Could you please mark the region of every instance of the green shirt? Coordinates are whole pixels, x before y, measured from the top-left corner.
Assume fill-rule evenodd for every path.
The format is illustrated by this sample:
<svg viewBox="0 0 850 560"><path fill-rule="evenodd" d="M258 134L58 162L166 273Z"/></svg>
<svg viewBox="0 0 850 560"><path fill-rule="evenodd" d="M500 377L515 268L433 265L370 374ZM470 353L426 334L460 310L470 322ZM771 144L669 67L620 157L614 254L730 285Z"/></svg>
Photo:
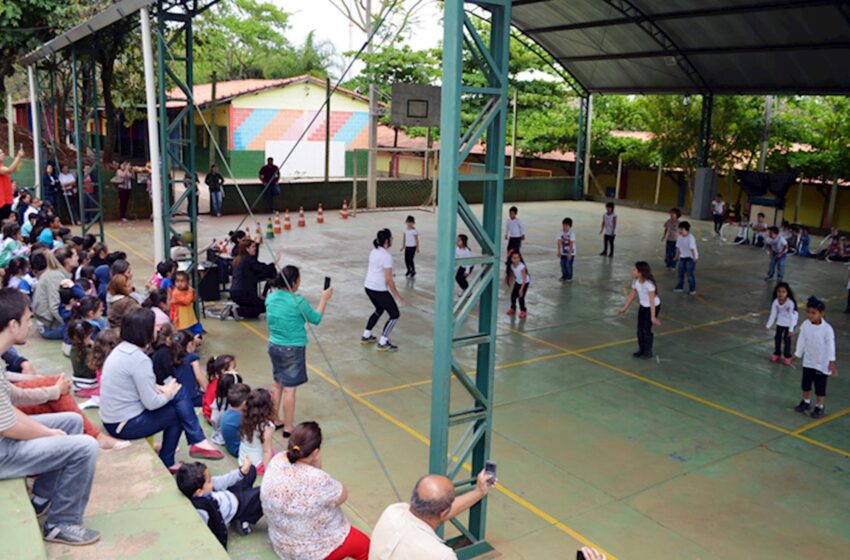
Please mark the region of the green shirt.
<svg viewBox="0 0 850 560"><path fill-rule="evenodd" d="M282 346L307 346L307 338L305 326L305 317L312 324L317 325L321 322L322 314L311 307L309 303L301 296L288 291L279 289L271 292L265 300L267 321L270 334L270 341L274 344Z"/></svg>

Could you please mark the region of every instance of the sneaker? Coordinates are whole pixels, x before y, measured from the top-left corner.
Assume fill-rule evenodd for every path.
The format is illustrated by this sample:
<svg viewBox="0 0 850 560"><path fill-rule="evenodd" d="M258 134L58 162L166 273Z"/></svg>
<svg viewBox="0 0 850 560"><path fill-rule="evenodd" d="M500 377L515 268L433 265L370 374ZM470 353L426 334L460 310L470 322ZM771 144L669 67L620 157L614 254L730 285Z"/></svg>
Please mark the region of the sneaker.
<svg viewBox="0 0 850 560"><path fill-rule="evenodd" d="M673 292L678 293L683 293L683 289L679 288L675 288L674 287Z"/></svg>
<svg viewBox="0 0 850 560"><path fill-rule="evenodd" d="M410 278L414 278L416 276L416 272L415 271L410 273Z"/></svg>
<svg viewBox="0 0 850 560"><path fill-rule="evenodd" d="M690 296L694 296L698 293L694 290L692 291L690 291L689 294Z"/></svg>
<svg viewBox="0 0 850 560"><path fill-rule="evenodd" d="M38 519L42 519L48 512L51 505L51 501L47 500L43 504L39 505L33 500L31 500L32 507L36 513Z"/></svg>
<svg viewBox="0 0 850 560"><path fill-rule="evenodd" d="M638 351L633 353L633 357L639 358L643 356L643 351L639 350Z"/></svg>
<svg viewBox="0 0 850 560"><path fill-rule="evenodd" d="M506 313L507 315L511 316L515 314L515 309L511 308L509 308Z"/></svg>
<svg viewBox="0 0 850 560"><path fill-rule="evenodd" d="M810 414L810 418L816 419L824 417L826 414L823 406L816 406Z"/></svg>
<svg viewBox="0 0 850 560"><path fill-rule="evenodd" d="M803 400L801 400L799 404L794 408L794 410L800 413L804 413L810 409L811 407L811 403L807 403Z"/></svg>
<svg viewBox="0 0 850 560"><path fill-rule="evenodd" d="M780 356L777 354L773 354L770 359L771 362L775 363L779 361L780 360Z"/></svg>
<svg viewBox="0 0 850 560"><path fill-rule="evenodd" d="M80 525L61 524L55 525L45 525L43 535L45 541L74 546L80 546L89 545L98 542L101 536L99 532L84 527Z"/></svg>
<svg viewBox="0 0 850 560"><path fill-rule="evenodd" d="M241 522L239 527L240 533L244 536L245 536L249 535L252 531L250 524L246 521L242 521L244 522Z"/></svg>
<svg viewBox="0 0 850 560"><path fill-rule="evenodd" d="M371 344L377 342L377 338L374 336L371 336L367 337L361 337L361 341L360 339L361 344L366 345Z"/></svg>
<svg viewBox="0 0 850 560"><path fill-rule="evenodd" d="M99 408L99 398L92 397L86 401L78 405L81 410L84 410L92 408Z"/></svg>
<svg viewBox="0 0 850 560"><path fill-rule="evenodd" d="M607 253L606 252L602 252L598 255L603 256L607 256Z"/></svg>
<svg viewBox="0 0 850 560"><path fill-rule="evenodd" d="M791 366L793 361L792 358L784 358L783 360L783 364L787 366Z"/></svg>
<svg viewBox="0 0 850 560"><path fill-rule="evenodd" d="M191 445L189 451L190 457L195 458L210 460L219 460L224 458L223 452L213 449L206 449L201 447L197 445Z"/></svg>
<svg viewBox="0 0 850 560"><path fill-rule="evenodd" d="M378 351L385 352L393 352L395 351L399 348L388 341L386 344L380 344L380 342L377 346Z"/></svg>
<svg viewBox="0 0 850 560"><path fill-rule="evenodd" d="M772 276L767 276L763 279L767 282L772 280Z"/></svg>
<svg viewBox="0 0 850 560"><path fill-rule="evenodd" d="M527 311L520 311L519 315L519 319L520 317L522 319L527 317Z"/></svg>

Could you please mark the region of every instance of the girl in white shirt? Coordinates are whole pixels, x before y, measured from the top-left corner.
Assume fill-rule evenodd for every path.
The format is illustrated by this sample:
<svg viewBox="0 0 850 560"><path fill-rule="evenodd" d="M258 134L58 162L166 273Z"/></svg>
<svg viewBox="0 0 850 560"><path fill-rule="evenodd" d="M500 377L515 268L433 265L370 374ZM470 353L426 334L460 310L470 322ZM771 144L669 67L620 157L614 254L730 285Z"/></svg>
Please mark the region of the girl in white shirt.
<svg viewBox="0 0 850 560"><path fill-rule="evenodd" d="M456 242L456 259L467 258L474 256L472 252L468 247L468 236L464 234L458 234ZM459 266L456 272L455 278L458 285L464 292L468 287L468 283L467 279L471 273L474 267L470 266Z"/></svg>
<svg viewBox="0 0 850 560"><path fill-rule="evenodd" d="M787 282L779 282L774 289L774 297L771 307L770 315L766 326L769 330L776 324L775 345L774 353L771 357L771 362L778 362L783 355L783 364L792 365L791 338L796 327L798 319L797 304L793 293Z"/></svg>
<svg viewBox="0 0 850 560"><path fill-rule="evenodd" d="M508 315L515 315L517 302L519 300L520 311L519 318L525 318L527 314L525 299L531 279L526 266L520 253L517 251L511 253L506 272L506 282L509 290L513 284L511 295L511 306L507 312Z"/></svg>
<svg viewBox="0 0 850 560"><path fill-rule="evenodd" d="M624 314L636 298L639 300L639 306L637 333L639 348L632 356L642 358L652 358L654 336L652 332L653 325L660 326L662 322L657 318L660 311L661 301L657 293L656 283L649 264L644 261L639 261L634 264L632 289L623 307L619 310L619 314Z"/></svg>
<svg viewBox="0 0 850 560"><path fill-rule="evenodd" d="M834 330L824 319L825 311L825 304L813 295L807 302L807 319L801 326L796 346L795 357L803 359L803 372L801 385L802 391L802 400L794 410L804 414L811 409L811 389L814 384L817 404L810 414L810 418L820 418L825 415L824 402L826 393L827 381L830 376L837 377L838 373L835 363L836 358Z"/></svg>
<svg viewBox="0 0 850 560"><path fill-rule="evenodd" d="M393 277L393 258L388 250L392 244L392 235L389 229L383 229L377 232L377 236L373 241L374 248L370 254L367 274L364 285L366 293L375 308L375 310L368 320L363 334L361 338L361 344L370 344L378 341L378 351L394 351L398 348L389 341L390 335L400 315L396 300L403 305L405 301L398 292ZM383 329L380 339L376 339L372 334L372 330L385 310L389 314L389 318Z"/></svg>
<svg viewBox="0 0 850 560"><path fill-rule="evenodd" d="M410 214L406 219L406 227L404 231L405 242L401 250L404 254L404 258L406 267L406 277L413 278L416 274L414 259L415 255L419 252L419 236L415 224L415 218Z"/></svg>

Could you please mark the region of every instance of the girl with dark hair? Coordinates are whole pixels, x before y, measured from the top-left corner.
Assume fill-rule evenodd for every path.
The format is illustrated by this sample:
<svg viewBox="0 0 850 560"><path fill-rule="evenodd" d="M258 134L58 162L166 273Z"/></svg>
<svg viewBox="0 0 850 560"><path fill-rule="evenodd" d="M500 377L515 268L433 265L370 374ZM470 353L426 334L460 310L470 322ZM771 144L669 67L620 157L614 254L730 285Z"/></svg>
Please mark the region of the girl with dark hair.
<svg viewBox="0 0 850 560"><path fill-rule="evenodd" d="M383 229L378 231L373 243L374 248L370 253L367 273L364 285L366 293L375 308L375 310L368 320L363 334L361 338L361 344L371 344L378 341L378 351L396 351L397 347L390 342L389 337L400 316L397 302L404 306L404 300L399 293L393 278L393 257L388 250L392 244L393 238L390 229ZM378 322L381 316L386 311L390 317L385 325L379 340L372 335L372 330Z"/></svg>
<svg viewBox="0 0 850 560"><path fill-rule="evenodd" d="M181 330L176 336L172 345L172 362L175 367L174 376L181 385L190 398L194 407L201 407L203 403L203 397L207 384L207 379L200 367L200 358L196 351L199 340L194 333L188 330Z"/></svg>
<svg viewBox="0 0 850 560"><path fill-rule="evenodd" d="M637 297L639 301L639 308L637 333L639 348L632 356L643 358L652 358L653 340L652 325L660 326L661 322L657 317L660 312L661 301L657 293L657 285L649 264L644 261L637 261L634 266L632 273L634 278L631 291L623 307L618 312L623 315Z"/></svg>
<svg viewBox="0 0 850 560"><path fill-rule="evenodd" d="M160 288L149 292L148 297L143 304L143 307L150 309L154 312L156 318L155 323L157 330L161 329L165 324L172 324L169 315L170 308L168 298L168 293L166 289Z"/></svg>
<svg viewBox="0 0 850 560"><path fill-rule="evenodd" d="M266 299L267 319L270 336L268 351L273 369L274 385L271 392L274 406L274 419L276 428L283 427L283 435L287 438L294 425L294 418L296 399L296 388L307 382L306 355L307 336L305 326L306 321L316 326L321 322L328 302L333 294L333 288L323 289L317 310L313 308L298 292L301 285L300 270L294 266L286 266L276 278L273 285L273 289ZM278 416L281 395L283 399L284 417L282 424Z"/></svg>
<svg viewBox="0 0 850 560"><path fill-rule="evenodd" d="M770 313L766 328L770 329L776 324L774 353L771 357L771 362L778 362L783 355L783 363L790 366L792 362L791 339L798 321L797 303L789 284L785 282L779 282L774 289Z"/></svg>
<svg viewBox="0 0 850 560"><path fill-rule="evenodd" d="M176 380L157 386L152 363L145 351L154 338L155 319L152 310L139 308L132 311L123 318L120 333L122 341L110 354L104 363L101 385L100 415L106 429L111 435L123 439L141 439L163 432L159 455L164 464L174 471L180 466L175 463L175 451L180 438L184 432L190 445L190 457L220 460L223 456L205 436L189 397Z"/></svg>
<svg viewBox="0 0 850 560"><path fill-rule="evenodd" d="M96 372L88 367L88 359L93 343L92 337L95 329L91 323L83 320L74 320L69 323L67 331L71 343L70 358L73 370L72 383L75 393L88 392L97 388Z"/></svg>
<svg viewBox="0 0 850 560"><path fill-rule="evenodd" d="M233 262L233 272L230 292L232 301L238 305L237 313L243 318L257 318L261 314L266 312L265 302L258 296L258 285L261 280L267 280L275 277L277 264L280 259L280 253L276 254L275 263L260 263L257 258L258 244L249 238L244 238L239 241L239 252Z"/></svg>
<svg viewBox="0 0 850 560"><path fill-rule="evenodd" d="M455 254L456 259L467 258L474 256L468 245L468 236L464 234L457 235ZM469 285L467 279L473 270L473 266L459 266L456 272L455 279L462 292L461 293L466 291Z"/></svg>
<svg viewBox="0 0 850 560"><path fill-rule="evenodd" d="M370 538L352 526L341 509L348 496L346 487L322 470L322 432L317 422L304 422L295 427L289 441L286 453L274 457L267 469L261 487L261 499L268 522L270 540L275 551L282 558L296 558L300 560L341 560L347 558L365 560L369 557Z"/></svg>
<svg viewBox="0 0 850 560"><path fill-rule="evenodd" d="M519 301L520 309L519 318L525 318L527 314L525 299L531 279L522 256L518 250L514 250L509 256L506 268L506 283L509 290L513 284L511 295L511 306L506 313L509 315L514 315L516 311L517 301Z"/></svg>
<svg viewBox="0 0 850 560"><path fill-rule="evenodd" d="M245 404L240 427L240 442L238 462L241 467L248 458L252 464L256 465L258 474L263 475L274 453L272 446L272 439L275 429L273 421L272 400L269 390L261 389L255 389L249 396Z"/></svg>
<svg viewBox="0 0 850 560"><path fill-rule="evenodd" d="M97 297L91 296L85 296L73 304L68 324L78 321L83 321L89 324L93 328L90 337L93 341L98 333L106 327L105 322L102 317L103 307L102 303ZM71 357L71 351L73 343L70 332L67 329L63 341L62 352L67 357Z"/></svg>

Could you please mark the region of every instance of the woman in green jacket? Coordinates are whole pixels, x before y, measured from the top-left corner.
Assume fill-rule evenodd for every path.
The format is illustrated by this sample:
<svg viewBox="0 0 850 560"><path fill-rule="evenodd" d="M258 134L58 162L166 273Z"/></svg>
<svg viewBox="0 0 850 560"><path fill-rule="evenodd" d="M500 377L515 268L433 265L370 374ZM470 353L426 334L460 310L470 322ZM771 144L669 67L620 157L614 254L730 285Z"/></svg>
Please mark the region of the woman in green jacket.
<svg viewBox="0 0 850 560"><path fill-rule="evenodd" d="M305 321L317 326L321 321L333 291L330 287L322 291L319 306L315 310L302 296L297 293L300 287L300 270L294 266L285 266L275 279L272 290L265 300L267 321L270 334L268 352L272 363L274 382L272 393L276 429L283 427L283 436L288 438L294 426L294 419L297 387L307 382L306 359L306 351L307 339ZM279 418L279 408L282 396L284 411L283 424Z"/></svg>

